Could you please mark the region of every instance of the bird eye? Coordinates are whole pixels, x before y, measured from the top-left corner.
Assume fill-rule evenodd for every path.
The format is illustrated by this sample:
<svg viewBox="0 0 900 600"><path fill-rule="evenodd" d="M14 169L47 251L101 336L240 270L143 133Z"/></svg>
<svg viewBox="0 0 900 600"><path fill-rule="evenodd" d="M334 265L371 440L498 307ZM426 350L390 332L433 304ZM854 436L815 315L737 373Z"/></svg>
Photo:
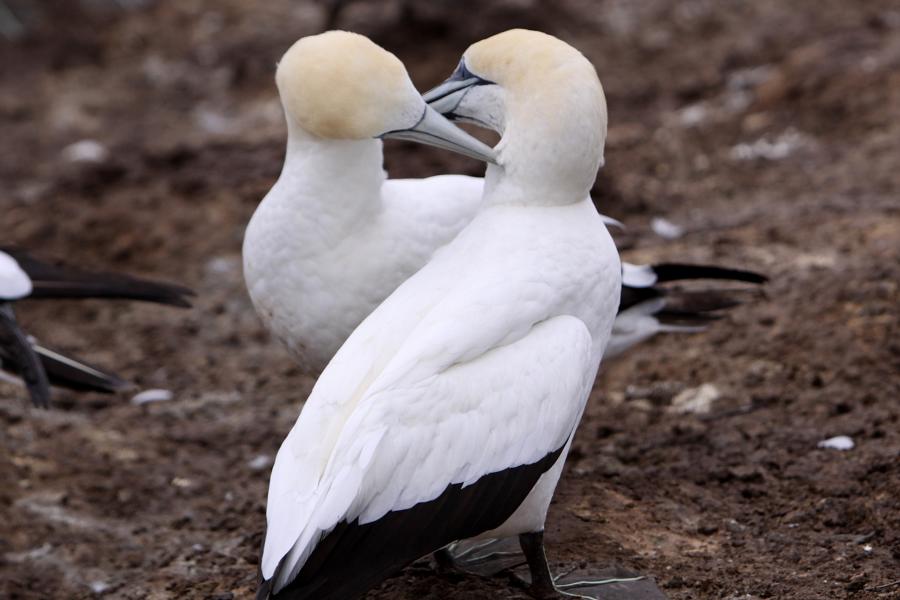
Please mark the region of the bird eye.
<svg viewBox="0 0 900 600"><path fill-rule="evenodd" d="M468 69L465 63L465 59L461 59L457 67L449 79L452 80L463 80L468 79L474 77L474 76Z"/></svg>
<svg viewBox="0 0 900 600"><path fill-rule="evenodd" d="M472 73L468 68L463 57L460 61L456 69L447 81L463 81L473 79L477 80L471 85L482 85L493 84L494 82L487 80Z"/></svg>

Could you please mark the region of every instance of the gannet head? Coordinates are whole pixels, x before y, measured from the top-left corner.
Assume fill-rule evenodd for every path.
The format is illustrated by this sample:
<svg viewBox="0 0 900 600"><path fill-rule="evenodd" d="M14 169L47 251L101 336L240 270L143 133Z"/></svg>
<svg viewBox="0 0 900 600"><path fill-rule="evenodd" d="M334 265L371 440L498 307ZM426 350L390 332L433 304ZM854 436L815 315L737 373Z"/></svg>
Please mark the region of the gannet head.
<svg viewBox="0 0 900 600"><path fill-rule="evenodd" d="M587 195L595 178L597 169L602 165L607 126L607 112L603 89L593 65L577 50L557 38L540 32L518 29L504 32L476 43L468 48L454 73L445 82L424 95L431 106L451 118L467 121L497 131L503 137L495 149L503 173L494 167L494 177L502 177L506 185L520 188L530 194L560 194L560 201L573 194L581 199ZM488 168L489 186L492 169Z"/></svg>
<svg viewBox="0 0 900 600"><path fill-rule="evenodd" d="M341 31L330 31L325 33L300 39L282 57L276 72L276 82L289 124L317 138L336 140L359 140L375 138L401 138L437 146L489 162L495 160L492 149L459 129L426 104L413 85L401 61L362 35Z"/></svg>

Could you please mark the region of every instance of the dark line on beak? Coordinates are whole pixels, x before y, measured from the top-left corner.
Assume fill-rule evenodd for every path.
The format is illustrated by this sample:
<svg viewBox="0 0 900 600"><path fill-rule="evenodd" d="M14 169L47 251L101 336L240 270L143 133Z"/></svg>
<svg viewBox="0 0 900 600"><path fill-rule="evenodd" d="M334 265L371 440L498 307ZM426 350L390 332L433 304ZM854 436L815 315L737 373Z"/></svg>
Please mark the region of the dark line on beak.
<svg viewBox="0 0 900 600"><path fill-rule="evenodd" d="M426 106L420 118L412 127L403 129L389 131L381 134L375 137L379 139L389 135L394 134L411 131L415 130L425 119L428 111L428 105L426 102Z"/></svg>

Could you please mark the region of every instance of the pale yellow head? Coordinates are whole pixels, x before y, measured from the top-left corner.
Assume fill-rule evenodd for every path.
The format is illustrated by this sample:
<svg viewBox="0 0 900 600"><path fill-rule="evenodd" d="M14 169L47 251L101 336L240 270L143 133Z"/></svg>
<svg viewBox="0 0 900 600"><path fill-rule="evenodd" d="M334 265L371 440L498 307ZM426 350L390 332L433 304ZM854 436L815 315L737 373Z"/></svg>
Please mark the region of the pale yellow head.
<svg viewBox="0 0 900 600"><path fill-rule="evenodd" d="M605 98L601 84L593 65L576 49L556 37L537 31L514 29L489 37L470 46L463 55L463 62L471 73L498 86L502 91L505 113L504 124L515 122L543 135L546 142L557 141L570 145L577 138L584 138L584 143L599 150L601 158L607 129L607 116ZM477 92L468 99L469 103L476 102ZM491 93L490 85L484 91Z"/></svg>
<svg viewBox="0 0 900 600"><path fill-rule="evenodd" d="M495 35L475 43L465 51L464 60L470 71L516 94L529 94L545 92L558 93L562 91L547 84L577 81L580 87L589 86L599 90L602 101L602 89L594 67L579 51L556 37L541 32L522 29L513 29Z"/></svg>
<svg viewBox="0 0 900 600"><path fill-rule="evenodd" d="M493 129L503 136L496 148L504 185L517 188L515 193L544 194L551 203L580 195L579 200L586 196L603 161L607 124L606 104L602 87L593 65L572 46L552 36L536 31L518 29L504 32L473 44L467 49L457 70L444 84L425 94L426 99L445 114Z"/></svg>
<svg viewBox="0 0 900 600"><path fill-rule="evenodd" d="M288 119L308 133L323 139L371 139L387 132L411 127L422 118L424 103L412 83L402 62L395 56L361 35L343 31L331 31L300 39L284 55L277 68L276 81Z"/></svg>

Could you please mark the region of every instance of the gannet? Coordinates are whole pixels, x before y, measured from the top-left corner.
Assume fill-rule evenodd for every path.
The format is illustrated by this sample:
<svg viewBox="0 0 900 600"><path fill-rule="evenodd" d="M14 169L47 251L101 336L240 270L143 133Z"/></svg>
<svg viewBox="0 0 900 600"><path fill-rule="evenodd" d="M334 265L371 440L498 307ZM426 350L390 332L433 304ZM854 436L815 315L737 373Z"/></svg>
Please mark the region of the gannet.
<svg viewBox="0 0 900 600"><path fill-rule="evenodd" d="M434 250L452 239L471 218L480 199L480 182L459 176L445 176L419 180L387 180L382 165L382 138L401 138L432 144L490 162L495 153L429 108L416 90L399 59L361 35L338 30L300 39L287 51L277 66L276 83L287 120L288 140L284 166L277 181L260 204L247 227L243 247L244 277L255 308L268 328L285 343L308 371L319 372L357 325L404 280L428 261ZM473 191L453 203L443 201L448 187L455 190L469 188Z"/></svg>
<svg viewBox="0 0 900 600"><path fill-rule="evenodd" d="M465 52L461 70L477 75L479 93L466 103L466 115L502 130L495 163L487 166L482 207L466 228L386 299L353 332L322 373L276 457L270 483L259 598L353 599L412 561L459 538L519 536L532 573L532 593L541 599L558 596L543 553L542 533L547 509L610 335L620 296L622 269L614 243L587 194L603 160L607 116L602 86L591 63L572 47L548 35L514 29L477 43Z"/></svg>
<svg viewBox="0 0 900 600"><path fill-rule="evenodd" d="M244 276L253 305L267 328L288 347L306 371L317 375L363 319L471 221L481 205L484 181L481 177L446 175L420 179L386 179L379 135L390 128L402 128L393 112L424 110L401 63L394 56L361 35L337 30L301 39L288 50L277 69L276 81L288 123L288 148L282 174L256 210L246 230L243 248ZM660 331L693 331L697 328L661 327L652 315L643 315L639 335L633 335L635 319L627 315L614 330L613 347L623 349ZM625 265L623 276L623 300L634 289L653 289L658 280L652 266ZM490 150L474 140L441 124L441 135L452 133L455 150L470 148L479 158L490 160ZM693 278L719 277L717 267L695 266L690 273ZM395 131L380 137L401 137L404 133Z"/></svg>
<svg viewBox="0 0 900 600"><path fill-rule="evenodd" d="M0 346L6 354L6 358L0 365L10 363L14 365L28 388L35 406L49 407L49 384L39 358L32 348L27 336L17 323L12 306L13 302L26 297L33 292L33 285L31 280L15 259L7 253L0 251Z"/></svg>
<svg viewBox="0 0 900 600"><path fill-rule="evenodd" d="M183 307L191 306L187 298L194 293L181 286L155 282L126 275L88 270L41 261L20 248L0 247L0 369L20 377L28 390L34 405L45 408L49 406L51 384L76 390L111 392L126 386L126 382L114 374L103 371L80 360L46 348L25 334L16 321L12 304L18 300L77 298L101 298L138 300Z"/></svg>

